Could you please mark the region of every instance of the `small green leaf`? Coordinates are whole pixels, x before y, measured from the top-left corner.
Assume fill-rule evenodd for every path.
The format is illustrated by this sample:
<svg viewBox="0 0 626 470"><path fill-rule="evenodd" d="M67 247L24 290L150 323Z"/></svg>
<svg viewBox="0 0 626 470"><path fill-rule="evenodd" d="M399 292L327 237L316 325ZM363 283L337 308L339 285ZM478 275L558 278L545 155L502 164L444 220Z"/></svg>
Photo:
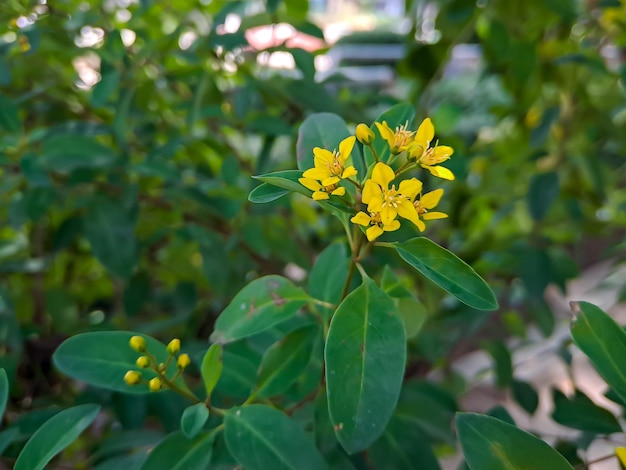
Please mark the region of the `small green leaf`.
<svg viewBox="0 0 626 470"><path fill-rule="evenodd" d="M621 427L615 416L609 411L596 405L592 400L578 389L572 397L568 397L558 390L553 390L554 411L551 415L554 421L565 426L590 433L603 434L617 433L622 431Z"/></svg>
<svg viewBox="0 0 626 470"><path fill-rule="evenodd" d="M215 391L233 397L241 398L248 397L255 386L258 363L254 363L249 357L226 350L223 355L223 361L224 367L220 378L215 388Z"/></svg>
<svg viewBox="0 0 626 470"><path fill-rule="evenodd" d="M511 385L513 396L519 405L527 412L532 415L537 409L539 402L539 396L533 387L529 384L525 382L514 379Z"/></svg>
<svg viewBox="0 0 626 470"><path fill-rule="evenodd" d="M575 343L589 358L594 367L606 381L622 401L626 402L626 333L609 315L593 304L585 302L571 303L577 315L571 325L571 334Z"/></svg>
<svg viewBox="0 0 626 470"><path fill-rule="evenodd" d="M212 342L226 343L262 332L281 322L290 318L310 299L303 290L295 286L288 279L274 275L256 279L242 289L220 315L215 324L215 329L211 337Z"/></svg>
<svg viewBox="0 0 626 470"><path fill-rule="evenodd" d="M15 464L14 470L43 470L50 460L69 445L94 421L100 410L100 405L87 404L69 408L57 414L44 423L31 437L22 450Z"/></svg>
<svg viewBox="0 0 626 470"><path fill-rule="evenodd" d="M207 397L211 395L212 392L219 380L223 369L222 354L223 350L221 345L215 342L207 351L202 361L201 368L201 374L205 387Z"/></svg>
<svg viewBox="0 0 626 470"><path fill-rule="evenodd" d="M140 354L133 350L129 344L130 338L138 333L119 331L104 331L79 334L69 338L60 345L53 355L53 362L60 371L69 376L95 386L117 391L129 393L150 393L147 384L131 386L124 381L124 374L130 370L140 370L144 381L156 377L156 373L148 369L139 369L135 363ZM169 356L165 345L154 339L145 335L140 335L146 340L147 350L156 357L157 362L166 362ZM177 367L175 361L171 361L166 374L171 377L177 373ZM183 377L179 377L176 383L184 387Z"/></svg>
<svg viewBox="0 0 626 470"><path fill-rule="evenodd" d="M499 388L505 388L509 386L513 379L513 367L510 353L506 346L502 341L496 340L482 342L482 348L486 350L491 356L494 362L494 367L496 379L496 386Z"/></svg>
<svg viewBox="0 0 626 470"><path fill-rule="evenodd" d="M302 123L298 131L297 150L297 164L299 169L304 171L314 166L313 157L313 148L318 147L332 151L338 148L341 141L350 136L345 121L337 115L332 113L315 113L306 118Z"/></svg>
<svg viewBox="0 0 626 470"><path fill-rule="evenodd" d="M298 180L298 179L302 177L302 172L298 170L285 170L261 175L253 176L253 178L268 184L290 191L300 193L310 198L311 191L304 187Z"/></svg>
<svg viewBox="0 0 626 470"><path fill-rule="evenodd" d="M463 453L471 470L518 470L522 469L545 470L573 470L573 468L562 455L538 438L512 425L493 417L472 413L457 413L456 422Z"/></svg>
<svg viewBox="0 0 626 470"><path fill-rule="evenodd" d="M9 396L10 386L7 375L5 369L0 369L0 422L4 414Z"/></svg>
<svg viewBox="0 0 626 470"><path fill-rule="evenodd" d="M209 411L204 403L197 403L197 404L190 406L185 409L181 418L181 429L184 435L189 439L193 439L203 428L209 417Z"/></svg>
<svg viewBox="0 0 626 470"><path fill-rule="evenodd" d="M309 363L314 342L320 330L316 325L307 327L301 328L289 334L282 340L274 344L265 352L259 369L258 388L255 395L259 397L266 397L278 395L287 390L298 378Z"/></svg>
<svg viewBox="0 0 626 470"><path fill-rule="evenodd" d="M247 470L321 470L329 468L311 440L288 416L274 408L262 405L251 405L232 409L226 412L224 421L226 442L231 455Z"/></svg>
<svg viewBox="0 0 626 470"><path fill-rule="evenodd" d="M327 391L330 416L339 441L348 453L354 453L366 448L381 435L396 405L403 379L406 356L406 342L403 324L390 297L369 278L365 278L362 284L344 299L333 316L328 334L325 352Z"/></svg>
<svg viewBox="0 0 626 470"><path fill-rule="evenodd" d="M170 434L160 441L155 448L151 451L141 467L141 470L205 470L209 465L211 460L214 436L212 433L205 433L198 436L193 439L189 439L181 432L175 432Z"/></svg>
<svg viewBox="0 0 626 470"><path fill-rule="evenodd" d="M251 191L248 197L248 201L255 203L268 203L278 199L290 192L290 190L286 189L267 183L262 183Z"/></svg>
<svg viewBox="0 0 626 470"><path fill-rule="evenodd" d="M345 243L337 242L331 244L322 251L318 257L309 275L308 290L311 296L317 299L336 304L340 301L344 283L347 277L348 271L348 256Z"/></svg>
<svg viewBox="0 0 626 470"><path fill-rule="evenodd" d="M527 194L527 203L529 211L533 219L537 221L544 219L558 195L560 190L559 185L559 178L557 172L551 172L547 173L541 173L533 176Z"/></svg>
<svg viewBox="0 0 626 470"><path fill-rule="evenodd" d="M20 431L18 427L11 427L1 432L0 433L0 455L2 455L6 449L14 440L18 436Z"/></svg>
<svg viewBox="0 0 626 470"><path fill-rule="evenodd" d="M381 282L381 286L386 293L391 296L402 319L404 324L407 339L416 338L428 315L424 306L400 281L389 267L385 266Z"/></svg>
<svg viewBox="0 0 626 470"><path fill-rule="evenodd" d="M481 310L493 310L499 307L493 292L486 282L466 263L449 251L426 238L418 237L403 243L397 243L393 245L401 257L405 261L426 277L468 306Z"/></svg>
<svg viewBox="0 0 626 470"><path fill-rule="evenodd" d="M21 129L22 124L19 118L19 110L13 101L1 95L0 96L0 128L4 128L8 132L16 133Z"/></svg>
<svg viewBox="0 0 626 470"><path fill-rule="evenodd" d="M114 164L117 157L115 153L111 148L101 144L92 138L84 135L74 134L56 134L44 140L42 145L41 162L44 167L52 171L59 172L71 172L80 169L90 169L107 168Z"/></svg>

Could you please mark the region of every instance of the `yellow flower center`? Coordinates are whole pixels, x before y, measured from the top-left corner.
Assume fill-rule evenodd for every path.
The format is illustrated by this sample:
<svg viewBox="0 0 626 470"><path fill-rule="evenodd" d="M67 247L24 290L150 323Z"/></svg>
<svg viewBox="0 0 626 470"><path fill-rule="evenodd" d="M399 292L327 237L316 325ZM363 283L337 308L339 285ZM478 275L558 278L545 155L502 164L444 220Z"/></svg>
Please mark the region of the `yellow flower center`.
<svg viewBox="0 0 626 470"><path fill-rule="evenodd" d="M397 126L395 130L393 147L400 149L405 148L409 144L413 137L416 131L410 131L406 128L408 128L408 122L401 126Z"/></svg>
<svg viewBox="0 0 626 470"><path fill-rule="evenodd" d="M337 176L341 177L344 169L340 157L339 153L335 150L333 153L333 160L331 163L327 163L326 166L332 176Z"/></svg>
<svg viewBox="0 0 626 470"><path fill-rule="evenodd" d="M396 191L395 185L391 185L393 186L389 189L383 192L383 198L382 207L392 207L397 209L400 203L404 196Z"/></svg>
<svg viewBox="0 0 626 470"><path fill-rule="evenodd" d="M422 205L420 201L418 200L417 199L414 203L414 205L418 214L419 215L417 216L422 215L428 212L428 209Z"/></svg>
<svg viewBox="0 0 626 470"><path fill-rule="evenodd" d="M380 214L381 213L374 212L370 212L371 223L375 224L376 225L380 225L382 224L382 220Z"/></svg>

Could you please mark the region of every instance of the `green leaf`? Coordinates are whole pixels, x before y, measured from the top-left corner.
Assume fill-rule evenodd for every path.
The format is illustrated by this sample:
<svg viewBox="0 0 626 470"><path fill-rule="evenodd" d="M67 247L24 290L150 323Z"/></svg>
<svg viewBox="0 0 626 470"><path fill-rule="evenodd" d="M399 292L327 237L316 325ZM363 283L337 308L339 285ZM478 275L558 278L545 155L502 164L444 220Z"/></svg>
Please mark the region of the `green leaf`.
<svg viewBox="0 0 626 470"><path fill-rule="evenodd" d="M539 221L545 218L553 203L557 199L560 190L559 185L559 178L557 172L551 172L533 175L527 194L527 203L530 214L534 220Z"/></svg>
<svg viewBox="0 0 626 470"><path fill-rule="evenodd" d="M0 422L4 415L9 396L10 386L7 375L5 369L1 368L0 371Z"/></svg>
<svg viewBox="0 0 626 470"><path fill-rule="evenodd" d="M297 164L299 169L304 171L314 166L313 159L313 148L318 147L332 151L339 148L339 143L344 139L351 135L347 128L345 121L337 115L332 113L315 113L306 118L302 123L298 131L297 150Z"/></svg>
<svg viewBox="0 0 626 470"><path fill-rule="evenodd" d="M381 286L386 293L391 296L402 319L404 324L407 339L411 339L418 335L428 315L424 306L400 281L389 267L385 266L381 282Z"/></svg>
<svg viewBox="0 0 626 470"><path fill-rule="evenodd" d="M533 387L529 384L525 382L514 379L511 385L513 396L519 405L527 412L532 415L537 409L539 402L539 396Z"/></svg>
<svg viewBox="0 0 626 470"><path fill-rule="evenodd" d="M100 405L87 404L69 408L57 414L44 423L31 437L22 450L15 464L14 470L43 470L50 460L69 445L94 421L100 410Z"/></svg>
<svg viewBox="0 0 626 470"><path fill-rule="evenodd" d="M318 335L320 329L315 325L301 328L289 334L282 340L274 344L265 352L260 366L257 384L258 388L255 395L259 397L268 397L278 395L286 391L298 378L308 365L314 342Z"/></svg>
<svg viewBox="0 0 626 470"><path fill-rule="evenodd" d="M230 409L226 412L224 421L226 442L229 450L235 459L247 470L321 470L329 468L311 440L288 416L278 410L262 405L251 405L243 407Z"/></svg>
<svg viewBox="0 0 626 470"><path fill-rule="evenodd" d="M482 342L482 347L493 357L496 380L496 386L499 388L505 388L509 386L513 379L513 367L510 353L503 341L493 340Z"/></svg>
<svg viewBox="0 0 626 470"><path fill-rule="evenodd" d="M124 381L124 375L129 370L139 370L135 363L140 354L133 350L129 344L130 338L138 333L123 331L106 331L85 333L73 336L62 343L53 355L53 362L60 371L69 376L95 386L117 391L129 393L150 393L147 384L131 386ZM157 362L166 362L169 355L164 344L146 335L140 335L146 340L147 350L156 357ZM149 380L157 375L151 369L142 369L141 373L144 380ZM176 361L172 361L167 370L167 375L171 377L177 373ZM176 383L181 386L185 385L180 376Z"/></svg>
<svg viewBox="0 0 626 470"><path fill-rule="evenodd" d="M205 470L211 462L214 434L209 433L205 433L193 439L189 439L181 432L175 432L165 437L148 455L148 457L141 466L141 470Z"/></svg>
<svg viewBox="0 0 626 470"><path fill-rule="evenodd" d="M202 361L201 368L201 374L204 384L207 397L209 397L219 380L223 369L222 355L223 351L221 345L215 342L207 351Z"/></svg>
<svg viewBox="0 0 626 470"><path fill-rule="evenodd" d="M197 403L197 404L190 406L185 409L181 418L181 429L184 435L189 439L193 439L203 428L209 417L209 411L205 403Z"/></svg>
<svg viewBox="0 0 626 470"><path fill-rule="evenodd" d="M472 413L457 413L456 422L463 453L469 466L473 470L518 470L522 469L545 470L574 470L567 460L542 440L512 425L493 417Z"/></svg>
<svg viewBox="0 0 626 470"><path fill-rule="evenodd" d="M262 183L251 191L248 197L248 201L255 203L266 203L271 202L280 198L291 191L268 183Z"/></svg>
<svg viewBox="0 0 626 470"><path fill-rule="evenodd" d="M0 128L4 128L7 132L18 133L22 125L22 124L19 118L19 110L13 101L1 95L0 96Z"/></svg>
<svg viewBox="0 0 626 470"><path fill-rule="evenodd" d="M439 470L440 466L434 454L427 436L409 420L393 416L390 421L381 438L368 449L368 456L373 468L377 470Z"/></svg>
<svg viewBox="0 0 626 470"><path fill-rule="evenodd" d="M259 333L268 329L275 325L292 317L309 299L302 289L295 286L287 279L276 275L271 275L253 281L242 289L220 315L215 324L215 329L211 337L211 341L223 344Z"/></svg>
<svg viewBox="0 0 626 470"><path fill-rule="evenodd" d="M223 355L224 368L218 383L215 388L215 391L233 397L248 397L255 386L256 380L257 364L252 362L249 358L242 355L231 352L227 350Z"/></svg>
<svg viewBox="0 0 626 470"><path fill-rule="evenodd" d="M18 427L11 427L1 432L0 433L0 455L2 455L7 448L14 440L18 436L20 431Z"/></svg>
<svg viewBox="0 0 626 470"><path fill-rule="evenodd" d="M322 251L318 257L309 275L308 290L311 296L317 299L336 304L340 301L344 283L348 274L348 256L345 243L337 242L331 244Z"/></svg>
<svg viewBox="0 0 626 470"><path fill-rule="evenodd" d="M71 172L80 169L90 169L105 168L114 164L117 157L114 151L109 147L103 145L88 136L75 134L55 134L43 141L41 155L41 162L44 167L50 170L58 172Z"/></svg>
<svg viewBox="0 0 626 470"><path fill-rule="evenodd" d="M376 122L382 123L384 120L393 131L396 127L403 126L408 123L409 129L412 129L415 116L415 108L409 103L399 103L380 115L376 120ZM373 146L381 162L388 162L391 155L388 142L381 136L376 125L372 123L371 130L374 132L375 138ZM368 147L364 147L365 165L369 168L375 161L374 157L371 151Z"/></svg>
<svg viewBox="0 0 626 470"><path fill-rule="evenodd" d="M120 201L102 197L96 197L85 215L83 227L85 236L89 241L95 257L113 274L124 279L129 278L136 263L138 249L134 229L134 221L130 214L122 207Z"/></svg>
<svg viewBox="0 0 626 470"><path fill-rule="evenodd" d="M340 443L349 454L365 449L381 435L395 408L402 384L406 357L406 343L403 323L390 297L369 278L365 278L362 284L344 299L333 316L328 334L325 352L327 391L330 417Z"/></svg>
<svg viewBox="0 0 626 470"><path fill-rule="evenodd" d="M449 251L426 238L418 237L403 243L397 243L393 244L401 258L426 277L468 306L481 310L494 310L498 308L498 303L493 292L486 282L466 263Z"/></svg>
<svg viewBox="0 0 626 470"><path fill-rule="evenodd" d="M310 198L311 191L304 187L298 180L298 179L302 177L302 171L296 170L285 170L261 175L253 176L253 178L268 184L290 191L300 193Z"/></svg>
<svg viewBox="0 0 626 470"><path fill-rule="evenodd" d="M551 415L554 421L565 426L590 433L603 434L609 434L623 431L615 416L609 411L596 405L592 400L579 390L576 390L574 395L569 398L558 390L553 390L554 411Z"/></svg>
<svg viewBox="0 0 626 470"><path fill-rule="evenodd" d="M593 304L585 302L571 303L577 315L571 325L571 334L575 344L588 356L594 367L621 399L626 403L626 333L609 315Z"/></svg>

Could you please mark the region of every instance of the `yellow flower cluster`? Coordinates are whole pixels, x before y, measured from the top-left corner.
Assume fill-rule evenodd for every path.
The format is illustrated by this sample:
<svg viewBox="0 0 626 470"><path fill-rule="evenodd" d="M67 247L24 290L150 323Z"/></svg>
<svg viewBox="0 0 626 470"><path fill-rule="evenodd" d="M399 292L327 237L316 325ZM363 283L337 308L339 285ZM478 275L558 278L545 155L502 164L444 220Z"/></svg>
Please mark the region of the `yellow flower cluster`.
<svg viewBox="0 0 626 470"><path fill-rule="evenodd" d="M339 151L332 152L318 147L314 149L314 167L305 171L299 181L304 186L312 191L312 198L319 201L328 199L332 196L340 197L354 208L356 213L350 220L355 224L364 227L367 238L371 242L387 231L394 231L400 228L400 218L411 221L420 231L424 231L426 226L424 221L444 218L448 215L442 212L432 211L439 203L444 191L439 189L422 194L423 182L414 177L395 182L402 174L418 166L427 170L434 176L448 180L454 180L454 175L450 170L440 165L451 157L453 150L450 146L440 146L437 141L432 145L435 133L431 120L427 117L415 131L408 130L408 123L393 130L389 126L385 121L375 123L378 132L389 147L391 156L389 164L379 160L373 145L376 137L373 131L365 124L359 124L356 129L356 135L344 139L339 146ZM357 174L355 167L348 164L356 139L364 145L369 147L376 161L363 184L353 179ZM342 180L348 180L360 190L355 202L347 195L345 187L341 185ZM406 161L395 170L392 166L396 158L405 155Z"/></svg>
<svg viewBox="0 0 626 470"><path fill-rule="evenodd" d="M129 343L130 347L137 352L145 354L138 357L135 364L142 369L151 369L158 375L148 381L144 381L140 371L130 370L125 373L124 380L127 384L133 386L146 382L150 391L158 391L164 388L171 388L174 381L180 376L182 372L191 362L189 355L185 353L179 354L176 360L178 370L174 376L168 379L165 375L172 360L180 350L181 345L181 341L176 338L170 341L166 348L169 356L165 363L158 363L155 357L147 349L146 339L141 336L135 335L130 338Z"/></svg>

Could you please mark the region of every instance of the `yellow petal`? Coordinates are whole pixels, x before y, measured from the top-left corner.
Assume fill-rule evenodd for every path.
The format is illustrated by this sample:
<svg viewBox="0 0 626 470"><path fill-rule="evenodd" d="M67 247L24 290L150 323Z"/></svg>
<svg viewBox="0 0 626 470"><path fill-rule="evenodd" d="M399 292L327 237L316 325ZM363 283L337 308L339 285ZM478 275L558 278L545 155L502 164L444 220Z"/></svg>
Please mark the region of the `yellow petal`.
<svg viewBox="0 0 626 470"><path fill-rule="evenodd" d="M368 241L372 241L379 237L383 232L383 229L378 226L379 225L375 225L370 227L366 230L366 234Z"/></svg>
<svg viewBox="0 0 626 470"><path fill-rule="evenodd" d="M371 180L366 180L363 188L362 197L362 201L368 205L372 199L382 199L382 193L380 187L375 183Z"/></svg>
<svg viewBox="0 0 626 470"><path fill-rule="evenodd" d="M422 165L422 167L426 169L433 175L440 178L448 180L454 180L455 178L453 173L448 169L444 167L440 166L436 166Z"/></svg>
<svg viewBox="0 0 626 470"><path fill-rule="evenodd" d="M394 231L399 229L400 227L400 222L396 219L391 222L391 224L385 225L382 227L384 231Z"/></svg>
<svg viewBox="0 0 626 470"><path fill-rule="evenodd" d="M354 216L350 219L352 223L359 224L357 225L367 226L370 224L371 218L369 215L362 211L360 211Z"/></svg>
<svg viewBox="0 0 626 470"><path fill-rule="evenodd" d="M322 186L331 186L337 184L340 180L340 178L336 176L332 176L326 178L321 181Z"/></svg>
<svg viewBox="0 0 626 470"><path fill-rule="evenodd" d="M298 180L303 186L312 191L318 191L322 187L319 183L319 182L313 179L309 178L299 178Z"/></svg>
<svg viewBox="0 0 626 470"><path fill-rule="evenodd" d="M378 184L384 189L388 188L389 183L395 178L395 174L392 168L384 163L380 162L375 165L375 166L372 172L371 180Z"/></svg>
<svg viewBox="0 0 626 470"><path fill-rule="evenodd" d="M303 174L304 177L307 178L319 180L322 180L329 177L330 176L330 172L325 168L326 169L319 168L315 167L317 168L312 168L305 171Z"/></svg>
<svg viewBox="0 0 626 470"><path fill-rule="evenodd" d="M416 224L415 224L419 230L421 232L425 231L426 227L426 226L422 220L418 220Z"/></svg>
<svg viewBox="0 0 626 470"><path fill-rule="evenodd" d="M319 191L315 191L312 195L312 199L317 201L329 199L329 194L325 192Z"/></svg>
<svg viewBox="0 0 626 470"><path fill-rule="evenodd" d="M346 161L352 152L356 140L356 136L350 136L345 139L339 144L339 156L342 163Z"/></svg>
<svg viewBox="0 0 626 470"><path fill-rule="evenodd" d="M449 216L448 215L442 212L428 212L421 215L424 220L433 220L446 218Z"/></svg>
<svg viewBox="0 0 626 470"><path fill-rule="evenodd" d="M337 188L330 193L333 195L341 196L345 195L346 189L343 187L339 187Z"/></svg>
<svg viewBox="0 0 626 470"><path fill-rule="evenodd" d="M420 224L419 223L419 217L416 209L414 205L408 200L404 199L400 203L397 210L399 216L411 221L416 225Z"/></svg>
<svg viewBox="0 0 626 470"><path fill-rule="evenodd" d="M449 146L437 146L434 150L434 156L437 161L440 162L444 161L450 158L450 157L454 152L453 148Z"/></svg>
<svg viewBox="0 0 626 470"><path fill-rule="evenodd" d="M396 208L394 208L390 206L385 206L387 207L382 207L380 210L381 222L382 220L383 225L389 225L396 217L398 213Z"/></svg>
<svg viewBox="0 0 626 470"><path fill-rule="evenodd" d="M355 167L353 166L347 166L349 167L345 168L342 174L341 178L346 179L344 178L349 178L357 175L357 171Z"/></svg>
<svg viewBox="0 0 626 470"><path fill-rule="evenodd" d="M395 134L393 130L387 125L386 121L383 121L382 124L378 122L374 122L381 136L391 145L393 144L395 138Z"/></svg>
<svg viewBox="0 0 626 470"><path fill-rule="evenodd" d="M615 453L622 466L626 467L626 447L618 447L615 449Z"/></svg>
<svg viewBox="0 0 626 470"><path fill-rule="evenodd" d="M425 194L420 198L420 202L423 207L427 209L431 209L436 207L444 193L444 190L440 188L440 189L435 190Z"/></svg>
<svg viewBox="0 0 626 470"><path fill-rule="evenodd" d="M326 163L332 163L334 160L333 153L326 149L321 148L316 146L313 150L314 156L318 158L321 162Z"/></svg>
<svg viewBox="0 0 626 470"><path fill-rule="evenodd" d="M430 143L434 137L434 127L429 117L423 120L418 129L414 141L415 143L421 145L423 149L428 148Z"/></svg>
<svg viewBox="0 0 626 470"><path fill-rule="evenodd" d="M412 200L422 191L422 182L416 178L412 178L410 179L401 181L399 187L399 192L403 195Z"/></svg>

